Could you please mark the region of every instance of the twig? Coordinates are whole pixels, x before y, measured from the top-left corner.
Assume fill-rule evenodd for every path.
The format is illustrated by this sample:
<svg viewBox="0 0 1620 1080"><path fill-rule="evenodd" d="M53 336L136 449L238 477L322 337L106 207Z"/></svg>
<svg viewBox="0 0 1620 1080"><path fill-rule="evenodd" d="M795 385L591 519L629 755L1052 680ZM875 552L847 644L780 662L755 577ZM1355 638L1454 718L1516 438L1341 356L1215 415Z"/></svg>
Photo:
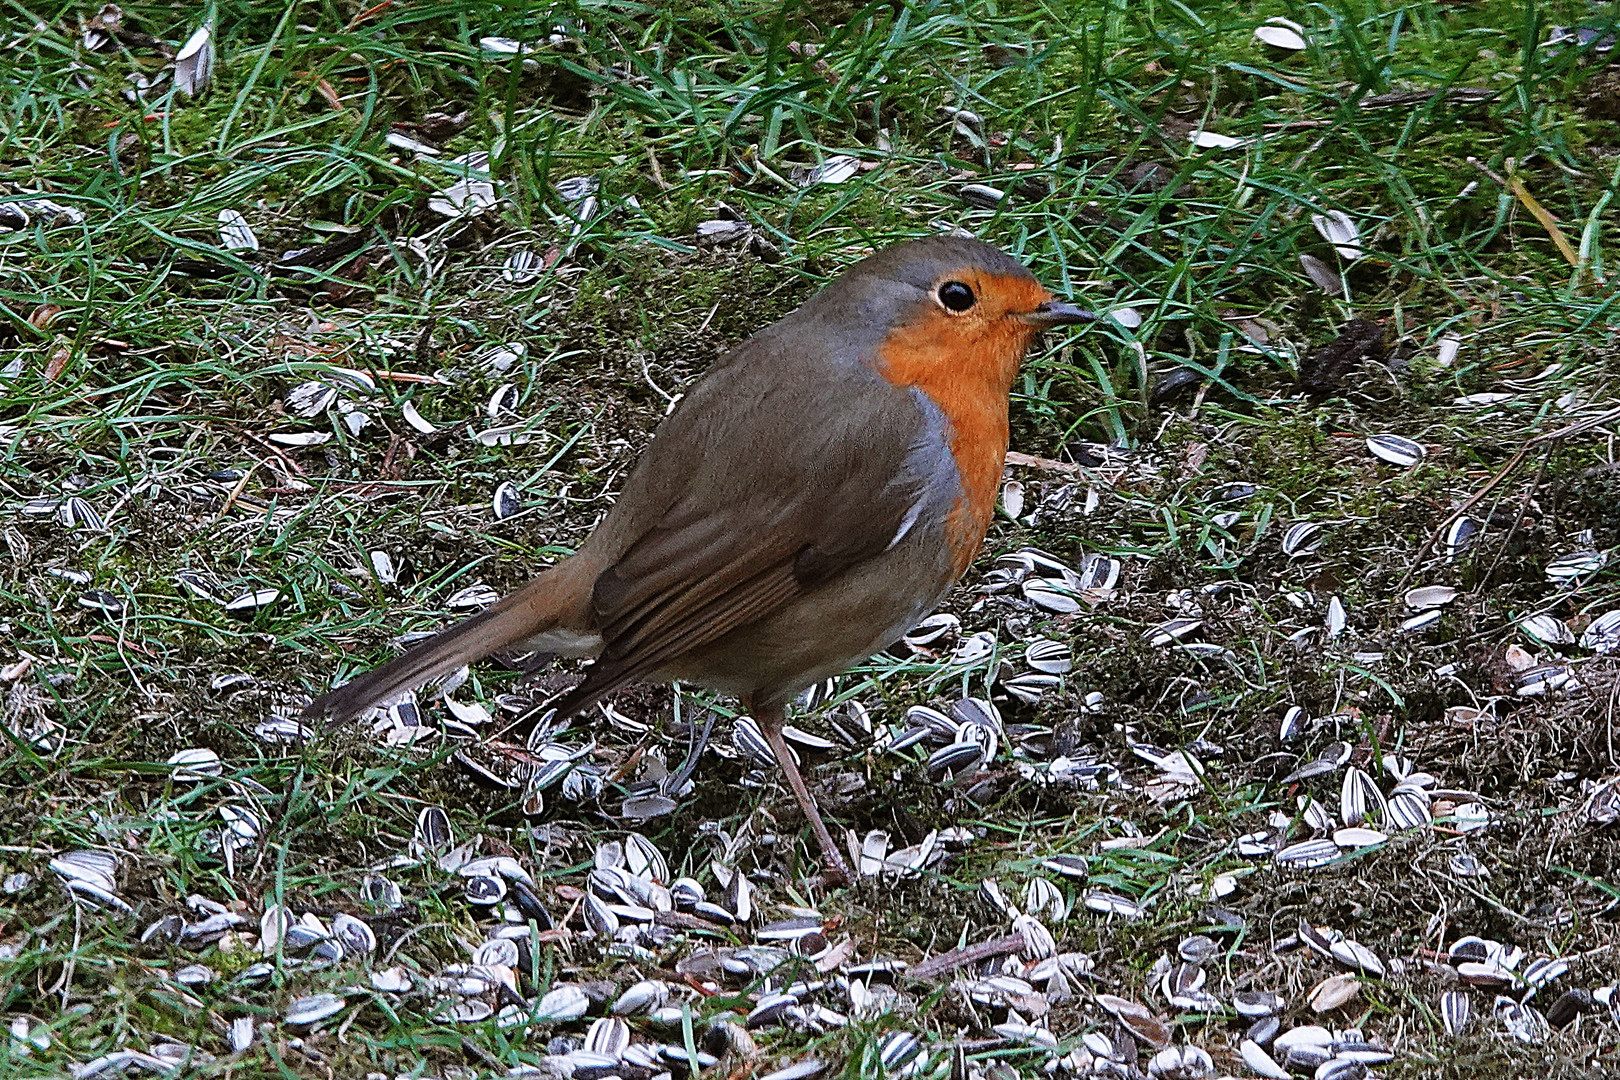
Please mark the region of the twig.
<svg viewBox="0 0 1620 1080"><path fill-rule="evenodd" d="M646 148L646 152L655 185L661 190L666 191L671 190L672 186L664 178L654 150L650 144Z"/></svg>
<svg viewBox="0 0 1620 1080"><path fill-rule="evenodd" d="M1068 475L1079 475L1081 471L1080 466L1051 459L1009 450L1005 456L1005 464L1009 466L1034 468L1045 471L1062 473Z"/></svg>
<svg viewBox="0 0 1620 1080"><path fill-rule="evenodd" d="M263 463L262 459L255 458L253 464L243 475L233 487L228 496L215 517L216 522L225 517L241 496L253 474Z"/></svg>
<svg viewBox="0 0 1620 1080"><path fill-rule="evenodd" d="M909 968L906 973L908 977L922 979L931 978L980 961L1016 954L1024 948L1025 942L1021 934L1012 934L985 942L956 949L931 958Z"/></svg>
<svg viewBox="0 0 1620 1080"><path fill-rule="evenodd" d="M1422 560L1434 543L1454 521L1465 514L1516 469L1533 447L1560 440L1620 418L1620 406L1571 423L1561 428L1535 436L1529 439L1490 480L1441 523L1429 536L1414 555L1411 564L1396 589L1396 593L1404 592Z"/></svg>
<svg viewBox="0 0 1620 1080"><path fill-rule="evenodd" d="M1549 445L1542 455L1535 475L1520 501L1519 508L1505 538L1498 546L1491 565L1476 590L1483 593L1488 587L1505 554L1514 540L1528 505L1539 487L1546 472L1553 448Z"/></svg>
<svg viewBox="0 0 1620 1080"><path fill-rule="evenodd" d="M1463 516L1511 473L1519 464L1530 450L1528 442L1482 487L1437 527L1414 554L1411 564L1395 590L1396 595L1403 593L1422 560L1434 543L1454 521Z"/></svg>

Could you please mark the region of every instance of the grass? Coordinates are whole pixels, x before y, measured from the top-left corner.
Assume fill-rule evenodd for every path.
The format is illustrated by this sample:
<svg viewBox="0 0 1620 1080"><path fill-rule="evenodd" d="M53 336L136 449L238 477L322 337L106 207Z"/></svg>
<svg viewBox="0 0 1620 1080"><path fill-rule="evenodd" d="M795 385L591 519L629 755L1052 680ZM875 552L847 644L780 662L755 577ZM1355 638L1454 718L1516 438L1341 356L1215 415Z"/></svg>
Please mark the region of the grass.
<svg viewBox="0 0 1620 1080"><path fill-rule="evenodd" d="M278 966L266 989L240 984L264 905L367 915L390 957L424 979L483 935L438 870L399 867L403 913L367 909L356 893L367 872L407 849L421 807L444 805L459 836L523 859L560 915L648 755L679 761L701 696L635 691L617 704L652 734L575 726L614 780L600 805L549 797L539 828L441 746L390 749L351 729L304 747L265 744L253 727L447 617L446 598L474 582L504 590L587 535L669 402L725 349L795 306L856 257L899 237L963 227L1017 254L1053 290L1143 319L1055 338L1027 361L1012 404L1015 451L1086 464L1096 443L1124 450L1101 466L1014 470L1035 513L1001 521L950 607L1015 663L1035 633L1071 643L1076 670L1036 706L1001 701L1009 722L1047 726L1062 753L1117 765L1125 784L1100 792L1022 779L1007 760L969 792L928 782L923 749L820 763L822 789L855 772L866 785L826 801L839 823L914 843L946 823L979 829L983 839L922 878L807 894L801 824L779 786L741 787L746 764L708 754L680 811L646 826L673 866L709 884L715 821L776 906L813 902L869 955L917 957L1004 932L973 897L983 876L1016 894L1053 851L1086 855L1095 887L1147 904L1139 922L1107 921L1079 904L1051 930L1096 962L1095 977L1045 1019L1066 1050L1109 1024L1091 990L1154 1003L1153 961L1217 918L1188 888L1238 874L1226 906L1246 921L1209 966L1211 988L1283 991L1296 1023L1330 963L1274 947L1303 919L1340 929L1403 966L1325 1022L1365 1028L1400 1052L1387 1075L1593 1077L1615 1071L1615 1022L1603 1009L1531 1046L1506 1037L1483 990L1470 994L1482 1021L1455 1039L1439 1023L1433 949L1470 932L1580 962L1534 1002L1614 982L1614 840L1580 811L1591 787L1619 774L1610 736L1615 666L1586 650L1534 643L1514 623L1547 611L1575 628L1620 605L1615 563L1560 590L1542 572L1557 555L1616 547L1614 239L1620 83L1597 44L1544 48L1555 24L1615 32L1614 4L894 3L237 3L186 9L140 2L123 7L121 40L91 51L80 38L90 8L10 4L0 69L0 206L36 191L73 210L0 235L0 652L8 738L0 754L0 876L28 874L0 897L0 1009L51 1029L48 1050L0 1044L0 1074L37 1077L163 1037L198 1048L197 1075L495 1075L544 1055L548 1034L450 1022L429 995L356 994L365 1004L302 1039L278 1022L291 997L357 984L356 970ZM1337 738L1371 774L1391 751L1490 806L1490 828L1406 833L1326 874L1281 871L1236 846L1306 794L1335 809L1339 776L1280 782ZM761 1055L726 1060L731 1076L814 1054L872 1076L882 1033L916 1029L937 1049L988 1033L958 994L904 983L900 1009L828 1033L756 1032ZM1062 619L972 589L997 555L1025 546L1121 559L1120 594ZM836 686L887 725L910 705L986 693L990 670L882 656ZM1387 364L1358 368L1319 401L1296 392L1300 365L1358 316L1382 323ZM73 906L46 865L53 854L85 847L119 851L131 916ZM250 921L204 951L139 944L142 929L195 894L232 906ZM651 971L575 938L535 949L530 988ZM478 217L445 218L427 206L482 151L500 203ZM213 86L188 98L163 78L179 45L206 20L219 47ZM1573 663L1580 686L1543 699L1515 695L1510 647ZM285 393L306 380L331 380L368 424L287 415ZM1224 656L1155 648L1143 634L1191 602ZM1461 592L1433 629L1400 634L1404 588L1432 582ZM529 441L490 447L466 437L507 382ZM217 844L222 804L258 813L264 837L227 867ZM1218 1016L1175 1023L1233 1073L1241 1027ZM1166 786L1132 745L1187 750L1205 769L1199 783ZM1421 441L1428 457L1403 473L1366 454L1364 437L1386 430ZM185 571L223 597L275 588L279 601L241 620L176 583ZM1346 263L1310 221L1337 209L1358 222L1367 255ZM1427 541L1465 503L1483 538L1454 561ZM973 1044L974 1069L1037 1076L1044 1054ZM223 776L188 785L162 763L188 745L217 750ZM24 506L74 494L94 507L106 531L72 528ZM1272 15L1303 25L1306 51L1272 55L1251 34ZM457 697L493 703L521 680L485 664ZM1329 526L1314 556L1284 558L1280 535L1301 519ZM802 173L840 153L864 162L847 183L802 186ZM697 224L718 216L746 222L755 242L700 244ZM698 1003L678 1044L744 1000L734 987ZM243 213L260 250L224 249L219 211ZM1303 637L1337 594L1349 612L1344 638ZM250 1051L230 1057L223 1026L241 1015L265 1025ZM1325 722L1283 746L1276 725L1294 703ZM495 521L488 502L500 482L517 486L521 512ZM1301 254L1333 267L1345 288L1327 293L1302 269ZM200 961L219 974L206 988L180 988L172 974ZM427 161L388 145L391 130L443 149ZM79 605L91 587L124 602L116 617ZM1006 192L992 210L964 201L968 182ZM312 450L268 440L290 430L330 434ZM1195 149L1200 130L1248 141L1238 149ZM525 250L542 266L514 282L501 267ZM565 197L559 182L594 177L594 202ZM1213 495L1238 480L1259 490L1239 507ZM486 36L540 45L526 54L490 52ZM401 418L407 401L440 431L424 436ZM362 392L335 369L387 373ZM1470 409L1455 399L1490 391L1512 397ZM503 372L485 363L500 348L522 352ZM1484 876L1459 876L1456 855L1479 859Z"/></svg>

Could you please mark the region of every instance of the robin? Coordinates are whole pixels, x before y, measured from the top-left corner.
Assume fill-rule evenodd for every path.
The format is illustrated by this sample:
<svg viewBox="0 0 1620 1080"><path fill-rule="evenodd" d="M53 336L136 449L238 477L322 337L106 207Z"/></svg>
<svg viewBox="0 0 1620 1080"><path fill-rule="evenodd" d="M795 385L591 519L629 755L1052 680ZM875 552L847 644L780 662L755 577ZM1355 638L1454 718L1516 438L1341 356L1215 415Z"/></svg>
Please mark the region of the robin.
<svg viewBox="0 0 1620 1080"><path fill-rule="evenodd" d="M900 242L858 263L800 308L728 352L683 398L659 429L608 514L577 552L490 607L312 702L305 715L344 720L499 650L513 648L594 659L582 684L555 703L559 716L582 709L631 682L680 680L739 697L762 730L821 848L832 876L847 879L847 869L782 736L785 706L805 689L885 649L929 613L974 560L991 521L1009 438L1009 393L1019 363L1040 331L1094 320L1095 315L1052 297L1019 262L986 243L953 236Z"/></svg>

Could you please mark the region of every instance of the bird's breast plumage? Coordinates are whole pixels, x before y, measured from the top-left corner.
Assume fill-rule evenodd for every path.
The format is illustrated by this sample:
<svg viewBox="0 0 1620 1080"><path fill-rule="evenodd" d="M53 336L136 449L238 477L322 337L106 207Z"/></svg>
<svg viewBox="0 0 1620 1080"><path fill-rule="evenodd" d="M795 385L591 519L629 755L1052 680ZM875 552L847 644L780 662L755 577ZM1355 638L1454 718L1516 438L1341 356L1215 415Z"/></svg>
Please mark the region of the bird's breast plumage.
<svg viewBox="0 0 1620 1080"><path fill-rule="evenodd" d="M992 518L1009 439L1008 402L1012 379L1028 341L1020 335L963 340L949 324L932 321L899 328L890 334L879 352L877 369L891 382L912 387L937 408L944 421L941 435L954 464L961 494L948 513L945 524L955 577L964 572L979 550Z"/></svg>

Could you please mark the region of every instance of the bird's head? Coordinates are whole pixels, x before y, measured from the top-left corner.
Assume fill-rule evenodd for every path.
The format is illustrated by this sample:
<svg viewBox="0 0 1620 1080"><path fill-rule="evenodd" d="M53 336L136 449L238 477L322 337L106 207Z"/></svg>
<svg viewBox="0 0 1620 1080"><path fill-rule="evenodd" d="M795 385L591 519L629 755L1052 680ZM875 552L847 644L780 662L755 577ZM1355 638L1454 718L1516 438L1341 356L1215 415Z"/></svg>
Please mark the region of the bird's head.
<svg viewBox="0 0 1620 1080"><path fill-rule="evenodd" d="M922 386L958 379L1009 387L1018 364L1034 339L1042 330L1094 321L1095 314L1053 297L1021 263L989 244L974 239L939 236L893 245L851 268L834 288L846 290L862 309L861 318L884 328L877 358L879 368L892 382Z"/></svg>

